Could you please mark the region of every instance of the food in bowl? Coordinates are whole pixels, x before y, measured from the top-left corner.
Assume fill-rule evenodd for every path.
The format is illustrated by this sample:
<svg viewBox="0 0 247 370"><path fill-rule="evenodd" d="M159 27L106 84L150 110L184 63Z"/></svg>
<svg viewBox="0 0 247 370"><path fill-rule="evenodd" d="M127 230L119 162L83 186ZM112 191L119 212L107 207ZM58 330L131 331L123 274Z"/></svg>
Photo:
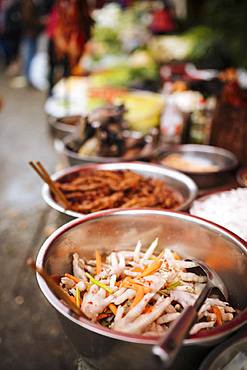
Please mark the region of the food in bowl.
<svg viewBox="0 0 247 370"><path fill-rule="evenodd" d="M241 237L245 240L247 240L247 227L246 229L247 221L247 188L237 188L232 190L219 192L217 193L200 198L194 202L190 210L191 214L201 217L214 222L230 230L235 233Z"/></svg>
<svg viewBox="0 0 247 370"><path fill-rule="evenodd" d="M88 319L108 328L131 334L154 335L161 335L166 332L173 321L177 319L188 305L193 305L207 282L207 277L195 274L192 269L199 265L193 261L185 260L175 252L163 246L162 252L157 256L154 252L158 246L158 237L150 245L146 251L142 252L142 244L140 239L133 250L126 250L114 251L104 256L97 251L95 259L86 260L74 252L73 257L73 275L66 273L61 277L60 285L77 305ZM226 302L221 301L218 297L207 298L199 312L197 321L192 328L190 334L195 334L200 331L222 325L234 318L235 310Z"/></svg>
<svg viewBox="0 0 247 370"><path fill-rule="evenodd" d="M210 172L219 170L219 166L215 164L214 164L208 159L207 158L203 158L188 154L172 153L171 153L161 160L161 163L168 166L178 170L192 172Z"/></svg>
<svg viewBox="0 0 247 370"><path fill-rule="evenodd" d="M161 161L170 154L180 154L182 157L171 157L174 167L187 174L193 179L200 188L206 189L226 184L227 181L231 181L232 172L236 167L238 162L234 154L224 149L208 145L192 144L186 144L182 145L168 146L164 149L164 153L159 153L157 162L168 165ZM189 164L180 162L185 159Z"/></svg>
<svg viewBox="0 0 247 370"><path fill-rule="evenodd" d="M79 213L86 214L111 208L126 208L149 207L159 209L174 209L183 203L183 195L179 192L171 188L162 180L143 176L135 172L128 170L87 170L66 175L56 181L57 186L64 194L70 205L69 209Z"/></svg>
<svg viewBox="0 0 247 370"><path fill-rule="evenodd" d="M109 104L96 109L89 113L85 118L81 118L80 125L79 135L72 138L65 144L67 150L78 154L79 157L118 157L125 159L137 158L149 156L154 152L159 142L159 131L156 127L146 134L135 133L129 129L129 125L124 117L126 110L124 105L117 105Z"/></svg>
<svg viewBox="0 0 247 370"><path fill-rule="evenodd" d="M60 278L67 272L73 273L72 266L72 257L75 252L86 260L95 259L95 249L103 256L107 255L114 251L132 250L140 238L143 245L142 251L145 251L155 238L159 237L159 244L155 252L158 256L164 246L184 257L188 256L200 260L218 274L228 292L231 306L238 310L233 320L229 321L218 327L203 331L184 340L181 356L177 357L178 369L192 370L191 355L200 354L194 366L195 370L209 350L209 346L213 346L235 332L247 322L246 298L247 286L246 276L247 270L247 251L244 242L234 235L214 224L199 218L193 217L185 213L143 209L141 210L110 210L75 219L57 230L49 237L41 247L36 260L37 267L42 268L50 275ZM113 330L93 322L83 317L78 318L71 314L70 309L62 302L54 294L41 276L37 276L38 284L44 296L55 310L66 334L85 361L96 368L103 368L107 365L108 370L124 369L135 370L149 370L155 368L162 370L164 365L155 362L152 351L152 345L156 344L159 337L153 336L130 334Z"/></svg>

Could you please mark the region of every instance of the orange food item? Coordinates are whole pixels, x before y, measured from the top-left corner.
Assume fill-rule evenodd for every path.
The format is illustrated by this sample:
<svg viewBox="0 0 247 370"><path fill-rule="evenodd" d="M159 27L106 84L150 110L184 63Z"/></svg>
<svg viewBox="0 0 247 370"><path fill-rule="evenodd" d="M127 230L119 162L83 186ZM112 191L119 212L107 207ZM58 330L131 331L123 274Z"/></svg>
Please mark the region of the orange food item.
<svg viewBox="0 0 247 370"><path fill-rule="evenodd" d="M151 313L153 310L153 306L147 306L143 312L144 314L149 313Z"/></svg>
<svg viewBox="0 0 247 370"><path fill-rule="evenodd" d="M216 322L217 326L223 325L222 324L222 315L220 309L219 310L218 306L212 306L212 310L213 312L216 316Z"/></svg>
<svg viewBox="0 0 247 370"><path fill-rule="evenodd" d="M142 299L144 296L144 288L141 286L137 285L136 291L136 295L133 302L132 303L130 307L130 309L131 309L137 305Z"/></svg>
<svg viewBox="0 0 247 370"><path fill-rule="evenodd" d="M73 296L69 295L70 300L74 303L76 304L76 298Z"/></svg>
<svg viewBox="0 0 247 370"><path fill-rule="evenodd" d="M96 250L96 272L98 275L101 271L101 269L102 263L101 256L98 250Z"/></svg>
<svg viewBox="0 0 247 370"><path fill-rule="evenodd" d="M80 282L80 279L76 277L75 276L68 273L65 273L65 277L66 277L74 281L76 284Z"/></svg>
<svg viewBox="0 0 247 370"><path fill-rule="evenodd" d="M145 177L137 173L127 170L118 170L114 171L106 170L89 170L67 175L56 181L56 185L66 198L70 205L69 209L84 214L88 214L94 212L112 208L124 208L151 207L155 209L173 209L179 206L183 201L183 197L181 193L174 190L167 185L162 180L149 177Z"/></svg>
<svg viewBox="0 0 247 370"><path fill-rule="evenodd" d="M115 316L117 312L117 307L114 305L116 304L110 303L109 306L110 309Z"/></svg>
<svg viewBox="0 0 247 370"><path fill-rule="evenodd" d="M97 320L100 320L108 317L112 315L108 313L101 313L103 314L99 314L97 317Z"/></svg>
<svg viewBox="0 0 247 370"><path fill-rule="evenodd" d="M152 274L160 268L162 264L162 261L158 260L155 260L155 261L147 266L141 274L140 277L144 277Z"/></svg>

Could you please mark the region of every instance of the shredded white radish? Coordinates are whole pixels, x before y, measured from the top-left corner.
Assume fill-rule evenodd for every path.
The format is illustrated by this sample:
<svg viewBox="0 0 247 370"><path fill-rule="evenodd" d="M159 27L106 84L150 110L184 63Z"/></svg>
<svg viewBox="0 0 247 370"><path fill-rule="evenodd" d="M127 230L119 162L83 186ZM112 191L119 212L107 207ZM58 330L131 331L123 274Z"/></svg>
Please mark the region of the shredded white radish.
<svg viewBox="0 0 247 370"><path fill-rule="evenodd" d="M207 197L206 199L198 200L194 202L192 207L189 212L194 215L199 216L223 226L231 231L235 233L247 241L247 188L238 188L233 190L222 192L217 193Z"/></svg>

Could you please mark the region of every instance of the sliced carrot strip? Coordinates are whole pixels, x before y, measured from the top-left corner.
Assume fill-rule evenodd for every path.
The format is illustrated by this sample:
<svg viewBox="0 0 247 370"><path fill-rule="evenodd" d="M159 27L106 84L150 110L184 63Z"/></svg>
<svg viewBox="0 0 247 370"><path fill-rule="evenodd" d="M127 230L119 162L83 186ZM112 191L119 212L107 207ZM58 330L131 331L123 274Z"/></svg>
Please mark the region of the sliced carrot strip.
<svg viewBox="0 0 247 370"><path fill-rule="evenodd" d="M114 305L116 304L110 303L109 306L110 309L115 316L117 312L117 307Z"/></svg>
<svg viewBox="0 0 247 370"><path fill-rule="evenodd" d="M218 306L212 306L212 310L213 312L216 316L216 323L218 326L222 325L222 315L220 309L219 310Z"/></svg>
<svg viewBox="0 0 247 370"><path fill-rule="evenodd" d="M76 298L73 296L69 295L70 300L74 303L76 303Z"/></svg>
<svg viewBox="0 0 247 370"><path fill-rule="evenodd" d="M146 287L142 287L144 288L144 292L145 294L151 292L151 288Z"/></svg>
<svg viewBox="0 0 247 370"><path fill-rule="evenodd" d="M79 309L81 306L81 304L80 291L78 287L76 287L76 298L75 296L76 300L76 304Z"/></svg>
<svg viewBox="0 0 247 370"><path fill-rule="evenodd" d="M98 275L101 271L102 263L101 256L98 250L96 250L96 272Z"/></svg>
<svg viewBox="0 0 247 370"><path fill-rule="evenodd" d="M144 277L152 274L160 268L162 264L162 261L158 260L155 260L155 261L148 265L144 270L139 277Z"/></svg>
<svg viewBox="0 0 247 370"><path fill-rule="evenodd" d="M134 281L129 282L132 284L134 288L137 288L138 286L142 286L144 290L144 292L145 294L150 292L151 290L151 288L147 287L142 283L137 281L138 282Z"/></svg>
<svg viewBox="0 0 247 370"><path fill-rule="evenodd" d="M123 287L129 288L137 290L139 286L143 287L144 291L144 294L149 293L151 290L151 288L147 287L142 283L134 280L130 278L126 281L125 278L121 285Z"/></svg>
<svg viewBox="0 0 247 370"><path fill-rule="evenodd" d="M108 317L112 315L113 314L105 313L101 313L103 314L99 314L97 317L97 320L100 320Z"/></svg>
<svg viewBox="0 0 247 370"><path fill-rule="evenodd" d="M137 272L143 272L143 269L142 269L138 267L135 268L130 271Z"/></svg>
<svg viewBox="0 0 247 370"><path fill-rule="evenodd" d="M76 283L79 283L81 280L73 275L69 274L70 273L65 273L65 277L66 277L72 280Z"/></svg>
<svg viewBox="0 0 247 370"><path fill-rule="evenodd" d="M136 295L133 302L132 303L130 307L130 309L134 308L142 299L144 296L144 290L142 286L137 286L136 293Z"/></svg>
<svg viewBox="0 0 247 370"><path fill-rule="evenodd" d="M173 252L174 259L177 260L181 260L181 257L175 252Z"/></svg>

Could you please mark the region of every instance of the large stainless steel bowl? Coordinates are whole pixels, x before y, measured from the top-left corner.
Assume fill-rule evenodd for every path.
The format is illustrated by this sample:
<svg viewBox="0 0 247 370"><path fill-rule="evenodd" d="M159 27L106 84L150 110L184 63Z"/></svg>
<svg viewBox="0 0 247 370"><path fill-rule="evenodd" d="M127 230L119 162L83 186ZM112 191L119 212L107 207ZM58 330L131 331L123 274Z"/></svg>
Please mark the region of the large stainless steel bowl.
<svg viewBox="0 0 247 370"><path fill-rule="evenodd" d="M180 206L175 209L178 210L186 210L195 198L197 193L197 186L189 177L177 171L164 168L160 166L138 162L127 163L123 163L100 164L96 164L76 166L68 168L53 175L51 179L56 180L61 179L65 176L73 173L91 170L130 170L139 173L144 176L149 177L158 178L164 181L168 186L181 193L184 199ZM59 204L55 201L49 189L48 185L45 184L42 189L42 196L47 204L56 210L70 217L82 217L82 214L71 210L66 210Z"/></svg>
<svg viewBox="0 0 247 370"><path fill-rule="evenodd" d="M181 171L191 177L196 183L200 188L208 188L219 185L226 184L231 177L232 171L238 166L238 161L235 155L231 152L222 148L207 145L191 144L187 144L183 145L177 145L170 147L165 148L162 155L161 153L157 162L161 164L163 159L170 154L176 153L184 155L189 155L193 157L208 161L210 163L218 168L210 171L190 171L185 169Z"/></svg>
<svg viewBox="0 0 247 370"><path fill-rule="evenodd" d="M210 347L221 341L247 322L247 278L247 252L245 244L240 238L215 224L206 221L186 214L176 212L149 210L117 210L96 213L83 218L74 220L63 226L53 233L42 246L39 252L36 263L50 274L63 274L71 271L72 253L77 252L81 257L92 258L95 254L96 249L103 253L122 249L131 250L140 238L145 248L158 236L160 248L165 246L173 248L176 252L184 256L193 257L203 261L216 271L224 283L229 293L229 300L232 306L242 311L231 321L219 327L207 331L185 340L183 348L171 370L193 370L197 368L204 355L208 352ZM118 370L139 370L162 369L161 365L155 362L151 350L152 346L158 338L138 335L130 335L99 326L84 318L78 319L70 314L68 309L52 292L41 277L37 276L39 286L45 297L58 313L65 331L84 359L98 369Z"/></svg>

